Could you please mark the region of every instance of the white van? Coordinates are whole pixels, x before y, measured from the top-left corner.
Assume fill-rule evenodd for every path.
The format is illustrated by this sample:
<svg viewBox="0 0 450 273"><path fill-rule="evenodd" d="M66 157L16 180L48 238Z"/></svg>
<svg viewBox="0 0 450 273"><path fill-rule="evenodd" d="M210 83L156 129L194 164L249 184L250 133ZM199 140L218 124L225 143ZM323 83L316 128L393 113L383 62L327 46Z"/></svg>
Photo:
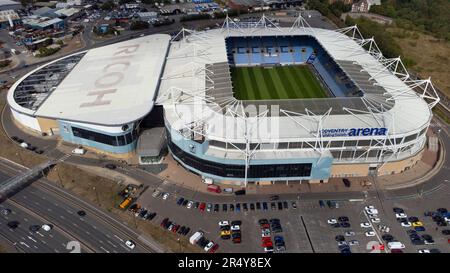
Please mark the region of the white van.
<svg viewBox="0 0 450 273"><path fill-rule="evenodd" d="M391 249L404 249L405 247L405 245L400 242L396 241L394 242L389 242L388 244L388 248Z"/></svg>
<svg viewBox="0 0 450 273"><path fill-rule="evenodd" d="M198 241L203 237L203 232L199 231L198 231L192 235L189 240L189 242L193 245L195 245L197 242Z"/></svg>
<svg viewBox="0 0 450 273"><path fill-rule="evenodd" d="M86 150L82 148L77 148L73 150L72 149L72 154L77 154L82 155L86 153Z"/></svg>

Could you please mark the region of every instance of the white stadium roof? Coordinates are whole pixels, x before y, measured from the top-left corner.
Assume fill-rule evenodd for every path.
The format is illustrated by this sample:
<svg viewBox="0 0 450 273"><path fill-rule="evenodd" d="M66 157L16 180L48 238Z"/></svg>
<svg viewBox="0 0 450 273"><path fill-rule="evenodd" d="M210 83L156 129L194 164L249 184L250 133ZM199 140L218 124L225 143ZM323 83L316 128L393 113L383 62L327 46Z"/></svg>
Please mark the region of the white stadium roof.
<svg viewBox="0 0 450 273"><path fill-rule="evenodd" d="M362 47L362 43L369 43L370 39L366 40L353 38L337 31L295 25L291 28L271 27L240 28L236 26L199 32L185 31L189 32L186 38L173 42L167 59L165 72L160 87L157 103L164 105L166 118L175 130L185 129L204 135L208 138L221 141L245 143L245 138L250 138L252 142L270 142L280 140L297 142L299 138L306 139L318 139L318 129L386 127L390 135L401 135L417 131L427 125L431 117L431 109L439 99L431 94L419 94L412 89L412 85L419 85L400 72L392 71L386 66L395 63L396 59L387 59L375 50L376 44L368 51ZM290 35L313 35L326 51L337 61L346 61L359 66L375 81L375 86L381 86L386 92L376 96L366 94L361 103L365 110L337 109L324 108L321 112L308 113L304 108L294 113L284 113L278 116L270 116L262 114L256 118L243 118L243 103L231 97L223 99L218 103L214 97L214 90L208 90L209 81L214 89L214 83L208 76L211 65L228 61L225 43L225 37L256 36L288 36ZM372 106L378 106L389 101L394 103L383 111L374 111ZM268 130L264 126L276 124L275 130ZM232 106L232 111L225 112L225 107ZM434 102L428 103L423 98L429 98ZM267 102L268 106L279 102ZM425 84L432 86L430 82L424 81ZM271 131L275 135L267 135ZM333 110L341 113L333 113ZM247 119L247 130L245 123ZM250 131L247 135L246 130Z"/></svg>
<svg viewBox="0 0 450 273"><path fill-rule="evenodd" d="M152 109L170 40L170 36L165 34L156 34L89 50L78 54L84 54L67 74L62 76L62 81L56 83L53 87L45 89L47 93L36 108L28 109L17 104L14 99L9 99L10 105L17 111L30 115L108 126L125 124L142 118ZM58 60L37 69L27 74L11 88L14 92L10 92L9 97L14 97L15 89L21 82L25 82L47 66L60 63L74 54ZM49 72L45 76L48 82ZM32 86L37 89L36 85Z"/></svg>

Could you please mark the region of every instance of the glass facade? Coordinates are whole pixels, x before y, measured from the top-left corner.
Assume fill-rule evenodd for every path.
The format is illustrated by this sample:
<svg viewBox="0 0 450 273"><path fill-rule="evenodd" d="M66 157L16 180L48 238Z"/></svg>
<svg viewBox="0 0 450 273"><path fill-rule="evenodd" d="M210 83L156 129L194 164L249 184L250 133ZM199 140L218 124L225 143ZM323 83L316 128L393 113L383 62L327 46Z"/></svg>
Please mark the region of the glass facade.
<svg viewBox="0 0 450 273"><path fill-rule="evenodd" d="M169 140L169 146L172 152L176 157L189 166L199 171L206 173L222 177L245 178L245 165L238 165L218 163L201 159L180 149L178 146L173 143ZM311 163L303 163L299 164L281 164L259 165L250 165L247 176L250 178L261 178L284 177L308 177L311 175L312 165Z"/></svg>
<svg viewBox="0 0 450 273"><path fill-rule="evenodd" d="M112 146L124 146L130 144L135 140L137 135L135 131L132 131L124 135L117 136L113 136L92 131L72 126L72 132L74 136L92 141L101 143Z"/></svg>

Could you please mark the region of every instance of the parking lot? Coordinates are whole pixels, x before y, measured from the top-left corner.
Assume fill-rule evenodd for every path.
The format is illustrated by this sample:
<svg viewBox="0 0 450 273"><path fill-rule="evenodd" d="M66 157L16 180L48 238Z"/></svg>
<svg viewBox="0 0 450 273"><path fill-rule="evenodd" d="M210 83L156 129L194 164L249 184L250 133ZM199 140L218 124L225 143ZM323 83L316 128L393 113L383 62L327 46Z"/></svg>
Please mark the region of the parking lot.
<svg viewBox="0 0 450 273"><path fill-rule="evenodd" d="M416 206L408 205L407 199L399 202L387 201L382 204L375 199L362 202L339 201L339 208L320 207L319 201L287 200L288 208L279 210L277 203L286 200L264 200L260 201L261 208L252 210L250 206L251 202L247 202L247 212L243 208L242 202L240 212L230 210L230 203L227 203L227 211L223 211L223 204L217 203L219 208L217 212L213 211L215 203L211 205L211 209L208 213L207 204L203 212L193 206L189 209L182 205L176 204L180 197L187 198L200 204L203 200L195 200L195 196L186 197L175 193L170 194L166 201L162 199L162 194L155 198L151 189L139 198L138 203L142 206L159 213L153 221L158 225L166 216L175 223L189 227L190 231L188 237L198 230L204 231L206 238L219 244L218 252L252 252L260 253L264 252L261 239L261 229L258 223L259 219L279 219L282 227L282 232L271 235L282 235L287 246L285 252L304 253L317 253L340 252L336 239L336 235L344 235L346 231L352 231L356 234L349 236L344 236L347 242L356 240L359 244L350 246L351 253L361 253L378 252L371 247L382 242L386 244L381 238L384 233L379 230L378 225L387 225L390 229L389 234L406 246L404 252L416 253L420 249L427 249L436 248L443 252L448 252L449 248L447 241L447 236L441 234L441 230L447 227L435 229L436 225L431 218L423 216L424 211L412 209ZM408 215L417 216L422 222L427 231L421 233L430 235L435 239L435 244L418 246L412 244L406 232L407 228L401 226L395 218L395 214L392 210L393 207L402 207ZM232 240L221 240L218 222L223 221L233 221L241 220L242 243L233 245ZM372 227L364 228L359 225L364 222L371 222L365 212L364 208L369 205L374 205L379 212L380 223L374 223ZM346 228L335 228L326 222L331 218L337 219L342 216L348 217L350 226ZM424 209L427 210L435 210L448 204L448 200L442 200L442 205ZM372 229L376 232L376 236L366 236L365 232ZM268 210L263 210L262 202L267 202ZM275 202L275 209L271 208L271 202ZM296 204L297 208L292 208L292 201ZM233 203L235 209L238 203Z"/></svg>

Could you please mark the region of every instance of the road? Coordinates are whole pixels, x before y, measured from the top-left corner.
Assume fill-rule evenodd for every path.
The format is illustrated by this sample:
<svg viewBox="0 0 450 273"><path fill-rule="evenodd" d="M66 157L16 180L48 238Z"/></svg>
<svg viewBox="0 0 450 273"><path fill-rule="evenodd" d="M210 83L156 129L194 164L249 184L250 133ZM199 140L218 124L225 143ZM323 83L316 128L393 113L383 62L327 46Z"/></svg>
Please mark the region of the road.
<svg viewBox="0 0 450 273"><path fill-rule="evenodd" d="M65 247L69 241L80 241L81 250L87 252L121 253L136 252L163 252L162 248L148 240L142 243L143 236L94 206L42 179L17 193L1 204L5 208L9 208L15 213L2 220L2 225L11 220L18 220L22 225L16 230L6 230L3 225L0 231L1 235L10 241L19 245L22 251L28 252L32 250L38 252L68 252ZM45 223L52 224L55 228L50 232L54 237L43 244L39 234L28 234L28 226L34 224L41 225ZM0 181L3 181L23 170L16 165L5 161L0 161ZM125 246L125 240L133 240L137 246L132 250ZM86 216L82 217L76 213L80 210L86 211ZM29 248L20 244L20 242L28 239ZM33 238L35 242L26 236Z"/></svg>

